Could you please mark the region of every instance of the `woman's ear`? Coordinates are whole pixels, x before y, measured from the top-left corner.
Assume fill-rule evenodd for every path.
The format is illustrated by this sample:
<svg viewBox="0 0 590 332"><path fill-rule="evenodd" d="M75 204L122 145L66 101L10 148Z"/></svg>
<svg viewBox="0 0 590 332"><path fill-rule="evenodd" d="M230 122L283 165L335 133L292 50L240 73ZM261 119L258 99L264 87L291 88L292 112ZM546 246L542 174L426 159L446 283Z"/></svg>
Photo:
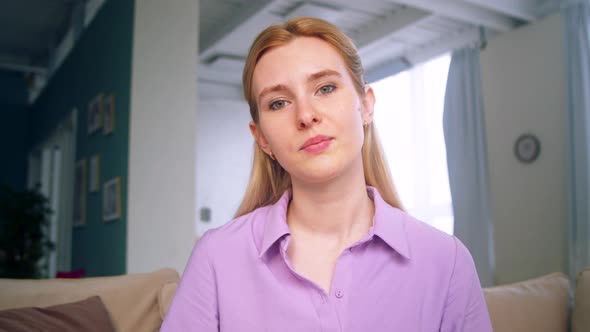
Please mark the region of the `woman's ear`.
<svg viewBox="0 0 590 332"><path fill-rule="evenodd" d="M252 121L250 121L249 126L252 135L255 140L259 146L265 153L270 154L271 150L266 139L263 134L258 125L257 125Z"/></svg>
<svg viewBox="0 0 590 332"><path fill-rule="evenodd" d="M372 87L368 85L366 85L365 90L365 94L363 98L363 103L362 114L361 114L363 122L368 124L372 122L373 121L374 111L374 107L376 99Z"/></svg>

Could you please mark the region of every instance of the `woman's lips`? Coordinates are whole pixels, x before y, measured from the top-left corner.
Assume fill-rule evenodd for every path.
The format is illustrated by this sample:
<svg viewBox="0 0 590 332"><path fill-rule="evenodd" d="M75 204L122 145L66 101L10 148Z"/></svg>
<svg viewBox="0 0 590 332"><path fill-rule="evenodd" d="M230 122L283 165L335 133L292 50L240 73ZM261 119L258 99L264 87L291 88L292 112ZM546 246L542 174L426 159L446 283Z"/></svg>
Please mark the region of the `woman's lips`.
<svg viewBox="0 0 590 332"><path fill-rule="evenodd" d="M331 144L331 140L327 140L314 144L310 145L304 148L305 151L311 153L319 153L326 150L330 145Z"/></svg>
<svg viewBox="0 0 590 332"><path fill-rule="evenodd" d="M309 153L319 153L326 150L331 144L332 139L333 138L325 136L319 135L310 139L303 145L302 150L304 150Z"/></svg>

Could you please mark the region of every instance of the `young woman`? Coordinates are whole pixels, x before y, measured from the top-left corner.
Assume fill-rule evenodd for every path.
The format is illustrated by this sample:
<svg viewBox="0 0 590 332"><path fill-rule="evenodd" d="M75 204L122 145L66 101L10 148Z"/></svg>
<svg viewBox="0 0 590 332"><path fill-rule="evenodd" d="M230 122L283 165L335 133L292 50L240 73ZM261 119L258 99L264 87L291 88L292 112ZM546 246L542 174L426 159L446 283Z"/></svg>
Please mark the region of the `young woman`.
<svg viewBox="0 0 590 332"><path fill-rule="evenodd" d="M375 98L373 91L363 80L363 70L357 50L349 39L330 23L314 18L297 18L278 26L272 26L261 32L250 49L243 75L243 87L252 117L250 129L256 142L253 168L250 182L236 219L223 226L205 233L194 249L162 327L162 331L242 331L310 332L315 331L450 331L483 332L492 331L487 309L472 258L459 240L434 229L404 213L391 181L372 121Z"/></svg>

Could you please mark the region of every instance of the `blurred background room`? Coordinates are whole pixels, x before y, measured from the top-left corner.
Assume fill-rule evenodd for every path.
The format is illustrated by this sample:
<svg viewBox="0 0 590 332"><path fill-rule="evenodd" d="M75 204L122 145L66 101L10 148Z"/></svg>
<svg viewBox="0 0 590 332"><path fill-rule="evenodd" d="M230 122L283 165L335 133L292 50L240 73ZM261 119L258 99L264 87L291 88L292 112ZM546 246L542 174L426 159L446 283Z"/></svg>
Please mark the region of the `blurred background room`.
<svg viewBox="0 0 590 332"><path fill-rule="evenodd" d="M312 1L290 0L0 0L0 144L3 157L0 166L1 201L0 227L0 277L55 277L59 274L97 277L146 272L169 266L181 274L195 241L206 231L232 220L248 181L254 142L248 129L249 112L241 91L241 73L250 42L262 28L298 16L316 16L334 23L353 39L360 51L368 81L377 92L375 119L393 177L407 211L444 232L456 235L468 246L475 260L483 287L525 280L553 272L562 272L572 279L584 267L590 265L588 200L590 195L588 151L590 125L588 31L587 2L547 0L316 0ZM23 237L38 244L31 274L24 273ZM31 217L30 210L49 209Z"/></svg>

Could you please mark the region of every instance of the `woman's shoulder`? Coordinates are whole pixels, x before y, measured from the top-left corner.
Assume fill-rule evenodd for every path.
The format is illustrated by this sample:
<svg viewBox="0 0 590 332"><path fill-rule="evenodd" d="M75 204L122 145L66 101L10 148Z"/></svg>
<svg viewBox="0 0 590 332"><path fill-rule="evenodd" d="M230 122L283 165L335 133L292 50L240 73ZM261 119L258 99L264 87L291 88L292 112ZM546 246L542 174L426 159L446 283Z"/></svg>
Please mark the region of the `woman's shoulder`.
<svg viewBox="0 0 590 332"><path fill-rule="evenodd" d="M404 227L412 256L427 262L437 262L437 264L445 264L452 268L455 264L457 260L470 260L471 256L468 250L456 236L448 234L404 212L401 212Z"/></svg>
<svg viewBox="0 0 590 332"><path fill-rule="evenodd" d="M428 263L433 259L448 258L442 260L445 261L454 254L457 248L457 239L452 235L446 233L422 221L403 210L390 204L383 199L377 189L372 187L368 187L369 196L372 196L375 203L375 230L391 245L399 250L402 255L408 258L420 258L419 261Z"/></svg>
<svg viewBox="0 0 590 332"><path fill-rule="evenodd" d="M454 240L454 236L447 233L405 212L401 212L405 230L408 236L412 241L413 243L427 247L431 247L433 246L438 247L435 249L442 249L453 244Z"/></svg>
<svg viewBox="0 0 590 332"><path fill-rule="evenodd" d="M209 229L200 237L199 242L204 242L210 252L217 253L229 250L231 248L241 247L254 244L257 237L263 232L265 223L271 206L263 206L249 213L235 218L220 226Z"/></svg>

